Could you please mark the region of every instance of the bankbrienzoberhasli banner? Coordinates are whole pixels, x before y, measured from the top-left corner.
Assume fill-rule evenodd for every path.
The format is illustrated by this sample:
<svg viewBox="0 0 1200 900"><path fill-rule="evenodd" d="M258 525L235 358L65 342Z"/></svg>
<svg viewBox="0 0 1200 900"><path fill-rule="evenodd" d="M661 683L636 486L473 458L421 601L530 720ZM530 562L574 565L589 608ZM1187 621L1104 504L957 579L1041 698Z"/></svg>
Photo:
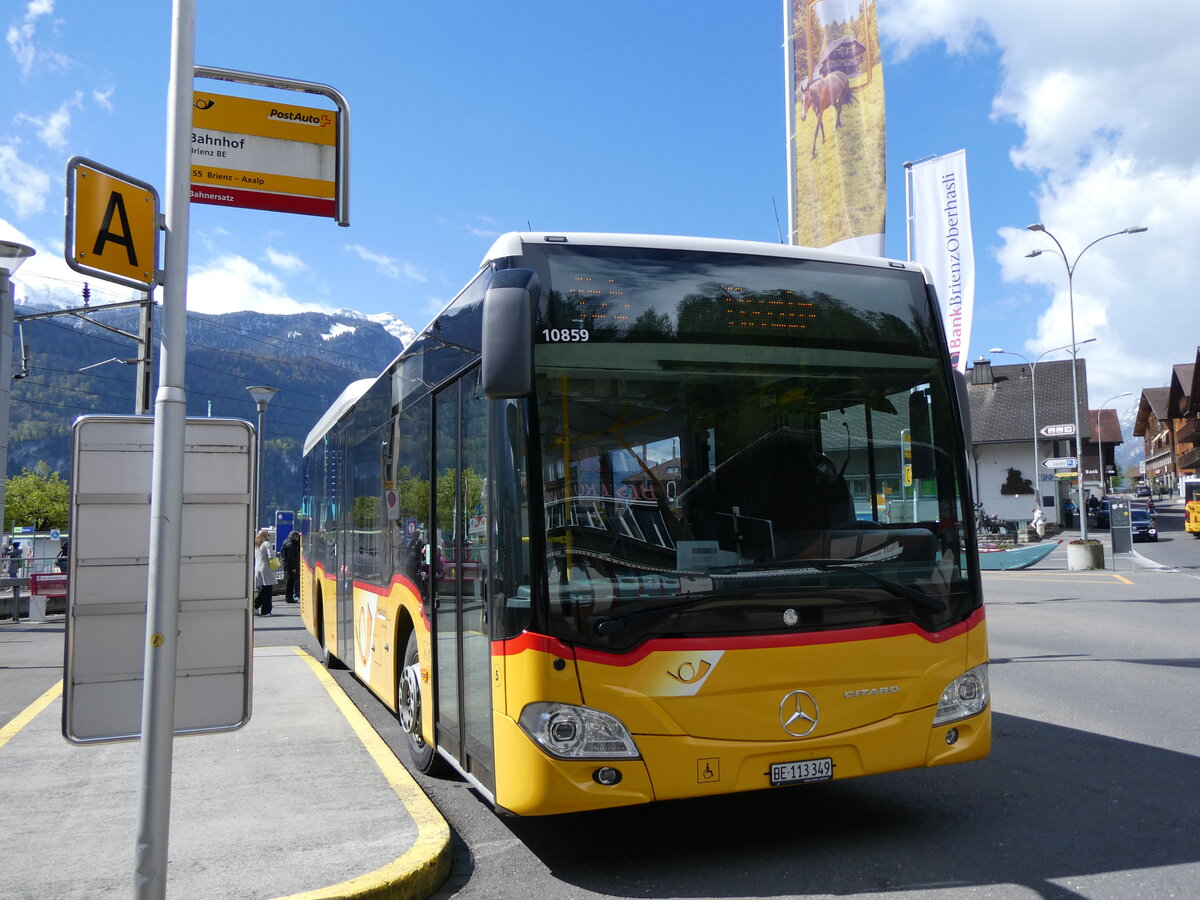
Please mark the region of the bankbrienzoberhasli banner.
<svg viewBox="0 0 1200 900"><path fill-rule="evenodd" d="M795 244L875 256L883 255L886 202L885 117L883 75L877 29L875 0L785 0L784 9L788 27L787 44L789 97L790 241Z"/></svg>
<svg viewBox="0 0 1200 900"><path fill-rule="evenodd" d="M911 165L910 172L912 207L912 258L930 271L941 309L952 363L961 373L966 371L972 320L974 285L974 264L965 149Z"/></svg>

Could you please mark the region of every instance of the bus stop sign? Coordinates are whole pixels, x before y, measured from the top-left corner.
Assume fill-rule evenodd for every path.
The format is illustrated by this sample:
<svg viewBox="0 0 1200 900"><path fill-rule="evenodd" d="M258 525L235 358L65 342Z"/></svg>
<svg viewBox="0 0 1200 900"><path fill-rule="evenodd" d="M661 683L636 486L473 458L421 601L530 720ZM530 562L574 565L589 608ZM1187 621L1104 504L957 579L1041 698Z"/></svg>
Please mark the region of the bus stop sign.
<svg viewBox="0 0 1200 900"><path fill-rule="evenodd" d="M64 259L74 271L148 291L157 282L159 199L156 189L147 183L85 158L76 156L70 159L67 166L67 209Z"/></svg>

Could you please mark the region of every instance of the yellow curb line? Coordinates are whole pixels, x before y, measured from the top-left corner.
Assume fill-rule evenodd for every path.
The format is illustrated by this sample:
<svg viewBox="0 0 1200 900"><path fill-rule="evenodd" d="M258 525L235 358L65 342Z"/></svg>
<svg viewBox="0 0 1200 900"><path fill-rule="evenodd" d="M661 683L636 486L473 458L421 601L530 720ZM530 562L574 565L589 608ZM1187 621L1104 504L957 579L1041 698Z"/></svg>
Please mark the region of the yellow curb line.
<svg viewBox="0 0 1200 900"><path fill-rule="evenodd" d="M292 895L286 900L333 900L337 898L423 898L432 895L441 885L449 874L452 862L448 824L387 745L335 681L320 664L300 647L291 647L293 651L304 660L325 688L412 817L418 828L418 837L410 849L392 862L372 872L323 889Z"/></svg>
<svg viewBox="0 0 1200 900"><path fill-rule="evenodd" d="M0 729L0 749L36 716L61 695L64 683L60 680L53 686Z"/></svg>

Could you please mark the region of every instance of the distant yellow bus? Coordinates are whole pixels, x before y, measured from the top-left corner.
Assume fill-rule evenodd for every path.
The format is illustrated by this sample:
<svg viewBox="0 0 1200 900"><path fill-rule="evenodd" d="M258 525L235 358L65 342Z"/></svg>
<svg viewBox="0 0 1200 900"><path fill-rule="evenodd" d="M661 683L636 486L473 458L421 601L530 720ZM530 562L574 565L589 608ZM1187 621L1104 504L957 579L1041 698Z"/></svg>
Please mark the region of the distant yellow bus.
<svg viewBox="0 0 1200 900"><path fill-rule="evenodd" d="M346 664L396 715L417 769L454 768L503 813L540 815L788 786L982 758L990 748L986 633L967 473L962 396L951 368L935 297L919 266L781 245L658 236L516 233L498 238L475 277L379 377L351 384L307 437L301 614L331 665Z"/></svg>

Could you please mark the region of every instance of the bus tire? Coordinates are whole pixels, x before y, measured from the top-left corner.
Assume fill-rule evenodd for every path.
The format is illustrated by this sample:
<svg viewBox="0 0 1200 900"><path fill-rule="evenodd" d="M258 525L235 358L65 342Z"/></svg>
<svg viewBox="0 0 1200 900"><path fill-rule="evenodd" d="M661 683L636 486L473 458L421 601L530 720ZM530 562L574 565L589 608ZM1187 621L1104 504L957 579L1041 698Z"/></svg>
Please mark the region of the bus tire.
<svg viewBox="0 0 1200 900"><path fill-rule="evenodd" d="M347 668L330 649L326 640L323 617L323 606L319 592L316 601L316 631L321 651L321 660L324 667L328 670L342 669Z"/></svg>
<svg viewBox="0 0 1200 900"><path fill-rule="evenodd" d="M421 694L419 680L415 673L419 669L420 657L416 632L412 631L409 635L398 680L397 717L404 731L410 757L415 768L426 774L436 775L446 770L446 765L433 746L428 743L420 733L421 721Z"/></svg>

